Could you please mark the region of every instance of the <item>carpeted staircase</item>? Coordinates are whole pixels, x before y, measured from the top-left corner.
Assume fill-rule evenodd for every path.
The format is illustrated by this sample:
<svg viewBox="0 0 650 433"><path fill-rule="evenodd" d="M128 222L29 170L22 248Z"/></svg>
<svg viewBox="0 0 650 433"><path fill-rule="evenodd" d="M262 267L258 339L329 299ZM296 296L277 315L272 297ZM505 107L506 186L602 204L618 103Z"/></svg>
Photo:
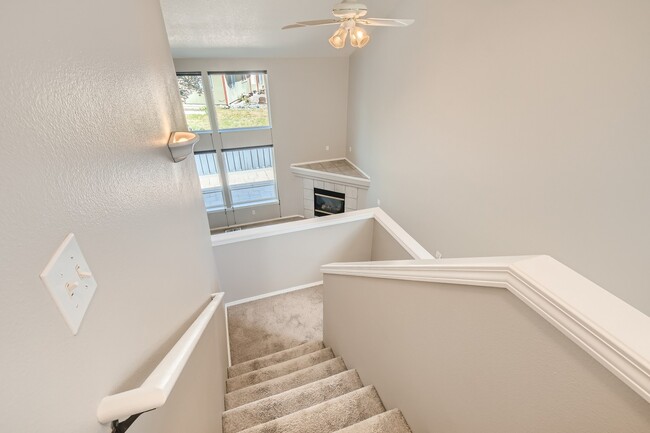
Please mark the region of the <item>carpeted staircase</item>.
<svg viewBox="0 0 650 433"><path fill-rule="evenodd" d="M355 370L348 370L343 361L320 342L311 342L256 359L231 366L228 370L225 401L226 410L223 415L223 433L327 433L331 432L354 433L407 433L411 432L399 409L386 411L374 386L364 386Z"/></svg>

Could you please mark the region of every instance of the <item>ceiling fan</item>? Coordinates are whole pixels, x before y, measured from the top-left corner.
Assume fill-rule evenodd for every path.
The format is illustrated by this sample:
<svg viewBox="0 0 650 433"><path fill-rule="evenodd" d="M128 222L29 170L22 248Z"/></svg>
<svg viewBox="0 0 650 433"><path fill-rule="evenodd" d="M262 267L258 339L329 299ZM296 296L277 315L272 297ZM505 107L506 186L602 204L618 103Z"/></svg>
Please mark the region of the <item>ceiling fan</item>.
<svg viewBox="0 0 650 433"><path fill-rule="evenodd" d="M339 25L339 27L336 31L329 39L329 43L335 48L339 49L345 46L347 36L350 35L350 43L352 47L362 48L369 42L370 38L366 31L360 26L404 27L412 24L414 20L408 19L365 18L367 12L367 8L365 4L357 3L353 0L344 0L340 3L333 6L332 13L335 18L331 19L304 21L297 22L283 27L283 30L287 29L316 26Z"/></svg>

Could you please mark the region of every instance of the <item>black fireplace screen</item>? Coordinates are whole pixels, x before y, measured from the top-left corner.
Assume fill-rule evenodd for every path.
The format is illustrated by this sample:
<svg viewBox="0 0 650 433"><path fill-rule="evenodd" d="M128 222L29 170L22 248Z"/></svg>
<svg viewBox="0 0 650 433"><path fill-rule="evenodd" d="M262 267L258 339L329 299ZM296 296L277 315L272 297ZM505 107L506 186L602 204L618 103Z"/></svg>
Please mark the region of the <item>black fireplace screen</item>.
<svg viewBox="0 0 650 433"><path fill-rule="evenodd" d="M314 216L323 216L343 213L345 209L345 194L317 188L314 188Z"/></svg>

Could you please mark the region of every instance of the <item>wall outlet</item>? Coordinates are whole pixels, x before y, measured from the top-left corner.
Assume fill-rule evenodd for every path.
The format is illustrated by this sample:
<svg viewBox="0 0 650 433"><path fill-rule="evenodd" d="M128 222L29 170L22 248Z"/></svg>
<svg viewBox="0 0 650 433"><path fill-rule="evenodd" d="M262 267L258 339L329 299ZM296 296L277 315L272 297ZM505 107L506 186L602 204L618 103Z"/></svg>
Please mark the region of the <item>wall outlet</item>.
<svg viewBox="0 0 650 433"><path fill-rule="evenodd" d="M442 258L442 254L441 252L436 250L435 254L435 258L437 259L441 259Z"/></svg>
<svg viewBox="0 0 650 433"><path fill-rule="evenodd" d="M56 251L40 275L40 277L47 288L73 334L76 335L92 298L96 290L97 284L73 234L70 233Z"/></svg>
<svg viewBox="0 0 650 433"><path fill-rule="evenodd" d="M252 215L256 215L256 210L252 210Z"/></svg>
<svg viewBox="0 0 650 433"><path fill-rule="evenodd" d="M328 151L330 150L330 146L328 144L326 147L325 145L325 150Z"/></svg>
<svg viewBox="0 0 650 433"><path fill-rule="evenodd" d="M350 146L349 149L349 153L352 153L352 146Z"/></svg>
<svg viewBox="0 0 650 433"><path fill-rule="evenodd" d="M379 199L377 199L377 206L380 206L381 204L381 200Z"/></svg>

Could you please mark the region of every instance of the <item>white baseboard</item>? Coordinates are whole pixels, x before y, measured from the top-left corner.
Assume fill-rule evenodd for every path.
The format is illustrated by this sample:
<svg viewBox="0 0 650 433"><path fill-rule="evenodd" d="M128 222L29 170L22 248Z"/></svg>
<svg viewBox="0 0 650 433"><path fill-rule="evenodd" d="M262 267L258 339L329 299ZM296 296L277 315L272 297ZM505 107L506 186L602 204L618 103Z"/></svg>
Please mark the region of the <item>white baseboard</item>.
<svg viewBox="0 0 650 433"><path fill-rule="evenodd" d="M305 289L323 284L323 280L314 282L289 288L267 293L260 295L239 300L231 302L225 304L226 309L229 307L246 303L262 299L278 295L295 291Z"/></svg>

